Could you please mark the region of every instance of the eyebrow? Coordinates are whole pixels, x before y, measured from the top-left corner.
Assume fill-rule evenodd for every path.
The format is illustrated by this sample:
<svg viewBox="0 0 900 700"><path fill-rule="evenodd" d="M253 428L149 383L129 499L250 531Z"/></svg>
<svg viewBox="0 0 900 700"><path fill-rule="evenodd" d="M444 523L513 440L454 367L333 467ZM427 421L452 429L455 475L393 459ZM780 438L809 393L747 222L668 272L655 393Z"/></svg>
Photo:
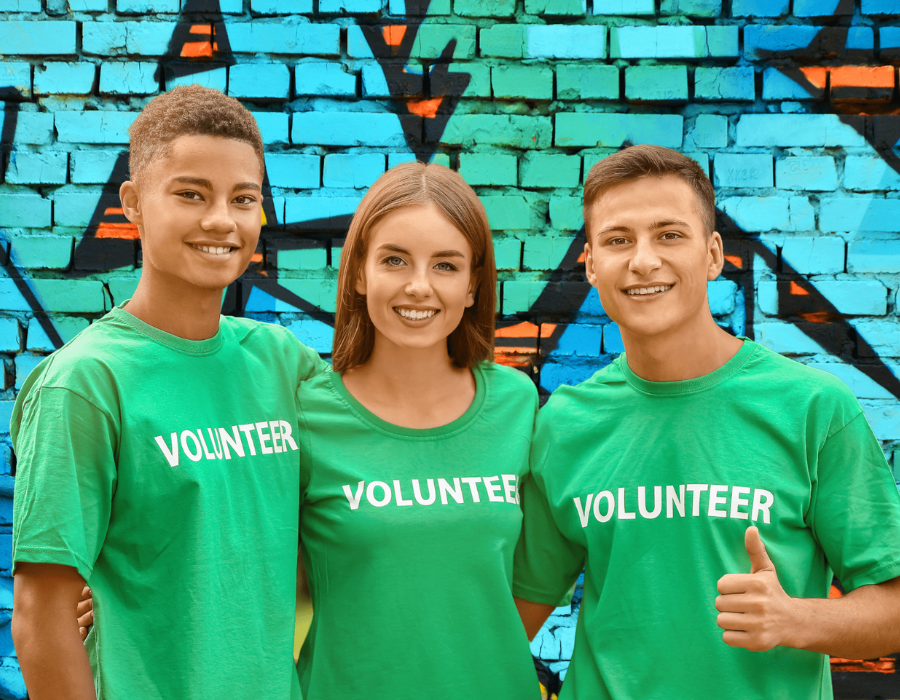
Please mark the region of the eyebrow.
<svg viewBox="0 0 900 700"><path fill-rule="evenodd" d="M443 251L438 251L431 256L435 258L456 257L465 257L461 252L454 250L445 250ZM392 244L383 244L377 249L390 251L410 255L409 251L399 246Z"/></svg>
<svg viewBox="0 0 900 700"><path fill-rule="evenodd" d="M182 176L173 178L172 182L188 184L199 186L208 189L213 189L212 183L210 181L203 178L198 178L186 176ZM237 183L233 188L231 192L248 189L257 191L261 191L261 187L256 182L246 182Z"/></svg>
<svg viewBox="0 0 900 700"><path fill-rule="evenodd" d="M649 228L652 230L656 230L672 226L678 226L691 229L690 223L677 219L666 219L652 222ZM620 226L613 226L599 231L597 235L602 235L613 232L622 232L629 233L633 232L633 229L627 226L622 225Z"/></svg>

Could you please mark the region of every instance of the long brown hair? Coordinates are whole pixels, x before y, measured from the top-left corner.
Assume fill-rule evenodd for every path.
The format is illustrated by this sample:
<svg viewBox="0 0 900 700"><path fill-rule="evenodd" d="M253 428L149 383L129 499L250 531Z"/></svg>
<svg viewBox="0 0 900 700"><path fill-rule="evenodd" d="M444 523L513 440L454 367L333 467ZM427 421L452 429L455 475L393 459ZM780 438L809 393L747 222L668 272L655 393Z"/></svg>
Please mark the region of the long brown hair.
<svg viewBox="0 0 900 700"><path fill-rule="evenodd" d="M352 219L341 256L338 284L335 329L332 357L334 370L342 372L366 363L373 351L375 334L373 325L368 313L365 296L358 293L355 286L366 257L369 231L375 222L388 213L405 207L431 203L465 236L473 251L472 270L475 304L465 309L461 322L448 338L448 350L453 363L460 367L471 367L479 362L492 359L493 351L496 293L496 272L491 233L485 209L475 193L456 172L438 164L406 163L391 168L374 183L363 198Z"/></svg>

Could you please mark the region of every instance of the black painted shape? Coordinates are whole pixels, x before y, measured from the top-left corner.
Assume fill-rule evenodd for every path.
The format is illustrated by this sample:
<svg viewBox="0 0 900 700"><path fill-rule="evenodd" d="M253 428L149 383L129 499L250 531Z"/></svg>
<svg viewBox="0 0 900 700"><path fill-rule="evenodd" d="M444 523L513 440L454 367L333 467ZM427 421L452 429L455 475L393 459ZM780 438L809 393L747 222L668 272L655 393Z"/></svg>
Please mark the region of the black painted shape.
<svg viewBox="0 0 900 700"><path fill-rule="evenodd" d="M0 143L5 144L12 144L14 140L18 120L19 108L19 104L12 104L5 107L3 111L3 116L2 129L0 129ZM0 182L5 182L5 178L9 156L0 151Z"/></svg>
<svg viewBox="0 0 900 700"><path fill-rule="evenodd" d="M325 311L301 297L288 290L279 284L277 279L250 278L241 278L245 286L248 281L254 286L267 293L277 299L291 305L315 320L334 326L334 313ZM243 300L244 308L249 297L249 292Z"/></svg>
<svg viewBox="0 0 900 700"><path fill-rule="evenodd" d="M179 21L169 42L166 53L166 59L178 59L161 62L155 76L158 82L163 78L167 81L190 76L235 64L222 13L218 0L187 0L181 11ZM202 41L211 41L217 47L212 56L191 58L182 55L184 45ZM199 34L190 32L193 27L202 24L209 24L211 29L210 33Z"/></svg>

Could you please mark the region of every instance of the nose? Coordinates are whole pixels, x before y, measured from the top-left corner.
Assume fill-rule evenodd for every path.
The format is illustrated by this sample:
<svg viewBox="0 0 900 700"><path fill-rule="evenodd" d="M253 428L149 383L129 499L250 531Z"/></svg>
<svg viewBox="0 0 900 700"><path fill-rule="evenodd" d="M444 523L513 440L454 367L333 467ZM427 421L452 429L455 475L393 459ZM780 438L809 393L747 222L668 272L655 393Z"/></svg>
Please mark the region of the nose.
<svg viewBox="0 0 900 700"><path fill-rule="evenodd" d="M236 224L229 208L229 200L226 198L214 198L210 202L200 222L201 228L205 231L220 233L232 233L236 228Z"/></svg>
<svg viewBox="0 0 900 700"><path fill-rule="evenodd" d="M645 239L639 238L636 243L633 249L633 253L628 266L629 271L633 272L640 276L647 276L661 267L661 261L655 249L654 241Z"/></svg>
<svg viewBox="0 0 900 700"><path fill-rule="evenodd" d="M404 291L408 295L420 299L429 297L432 293L432 288L428 274L428 267L419 267L412 270L410 277L408 280Z"/></svg>

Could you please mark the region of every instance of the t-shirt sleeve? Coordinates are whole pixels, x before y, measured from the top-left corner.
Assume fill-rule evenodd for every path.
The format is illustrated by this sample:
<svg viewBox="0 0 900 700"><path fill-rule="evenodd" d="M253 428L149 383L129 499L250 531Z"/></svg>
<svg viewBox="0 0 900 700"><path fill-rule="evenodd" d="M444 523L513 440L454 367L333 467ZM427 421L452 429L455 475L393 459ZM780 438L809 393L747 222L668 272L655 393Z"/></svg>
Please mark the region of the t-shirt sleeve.
<svg viewBox="0 0 900 700"><path fill-rule="evenodd" d="M819 453L811 507L813 531L833 571L848 591L863 585L881 583L900 575L900 495L880 446L864 415L860 413L842 428L828 438Z"/></svg>
<svg viewBox="0 0 900 700"><path fill-rule="evenodd" d="M301 343L299 366L299 381L305 381L314 377L330 369L330 364L323 360L316 351Z"/></svg>
<svg viewBox="0 0 900 700"><path fill-rule="evenodd" d="M553 468L549 447L537 435L531 452L532 471L523 482L521 490L521 501L523 512L522 530L516 549L514 563L513 590L515 596L534 602L558 606L563 601L584 568L585 552L583 546L566 538L555 521L548 497L544 474L544 467Z"/></svg>
<svg viewBox="0 0 900 700"><path fill-rule="evenodd" d="M15 443L17 462L13 520L13 567L22 562L60 564L76 568L85 580L89 579L107 532L116 480L116 428L110 416L76 393L65 388L40 388L34 397L24 403L17 427Z"/></svg>

